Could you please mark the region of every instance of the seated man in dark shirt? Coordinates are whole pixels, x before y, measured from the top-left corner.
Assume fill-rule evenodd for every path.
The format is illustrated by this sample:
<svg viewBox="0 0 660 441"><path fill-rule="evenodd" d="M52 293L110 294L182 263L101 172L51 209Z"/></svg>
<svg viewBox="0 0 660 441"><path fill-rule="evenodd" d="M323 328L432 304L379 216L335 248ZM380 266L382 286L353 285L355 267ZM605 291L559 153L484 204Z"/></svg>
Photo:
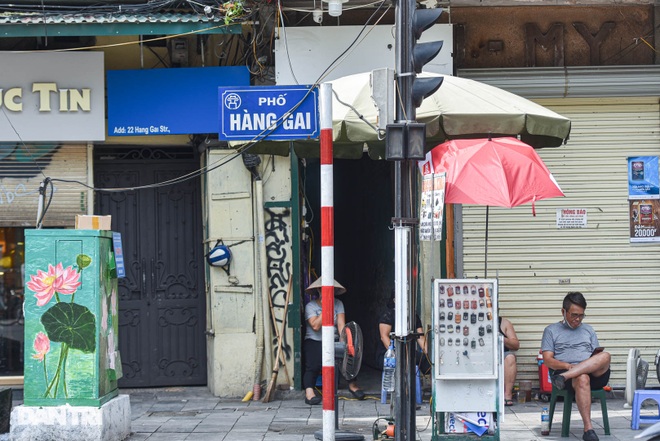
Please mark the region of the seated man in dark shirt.
<svg viewBox="0 0 660 441"><path fill-rule="evenodd" d="M578 292L569 292L564 298L562 310L563 320L548 326L544 330L541 347L545 365L554 372L551 379L553 386L558 389L573 388L575 392L575 398L584 426L583 441L599 441L598 437L593 429L591 419L591 390L602 388L608 384L610 373L610 354L606 352L594 353L595 349L599 347L598 339L594 330L590 325L583 323L587 303L583 295Z"/></svg>
<svg viewBox="0 0 660 441"><path fill-rule="evenodd" d="M391 340L390 335L395 326L394 294L392 294L388 307L379 318L379 332L382 345L378 347L376 363L379 368L382 369L385 354L390 345ZM419 367L422 374L429 374L431 367L428 355L427 346L427 342L419 316L415 314L415 332L421 334L417 339L418 347L416 353L416 363Z"/></svg>

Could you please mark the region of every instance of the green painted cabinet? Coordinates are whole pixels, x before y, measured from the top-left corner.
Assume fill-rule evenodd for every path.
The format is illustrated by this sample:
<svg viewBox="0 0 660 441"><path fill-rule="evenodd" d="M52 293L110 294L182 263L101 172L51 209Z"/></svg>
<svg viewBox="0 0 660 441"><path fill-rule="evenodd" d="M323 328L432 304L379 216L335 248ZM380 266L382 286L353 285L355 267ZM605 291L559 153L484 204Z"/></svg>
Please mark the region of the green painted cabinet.
<svg viewBox="0 0 660 441"><path fill-rule="evenodd" d="M67 404L78 406L100 406L118 394L117 381L121 374L121 362L118 350L118 306L116 268L111 231L97 230L41 229L25 231L25 341L24 402L25 406L56 406Z"/></svg>

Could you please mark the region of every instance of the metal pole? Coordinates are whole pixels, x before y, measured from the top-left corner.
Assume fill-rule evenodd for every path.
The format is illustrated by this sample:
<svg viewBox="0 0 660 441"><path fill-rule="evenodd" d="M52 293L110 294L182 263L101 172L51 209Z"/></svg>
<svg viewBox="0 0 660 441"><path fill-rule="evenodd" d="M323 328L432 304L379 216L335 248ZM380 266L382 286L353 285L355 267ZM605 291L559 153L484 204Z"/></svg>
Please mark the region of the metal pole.
<svg viewBox="0 0 660 441"><path fill-rule="evenodd" d="M320 96L320 153L321 219L321 248L322 292L322 380L323 402L323 441L335 441L335 353L334 338L335 334L334 317L334 219L333 196L333 155L332 132L332 84L324 83L319 86Z"/></svg>
<svg viewBox="0 0 660 441"><path fill-rule="evenodd" d="M395 271L406 279L395 281L396 308L406 308L395 313L396 355L397 360L396 379L396 393L399 398L395 407L395 439L399 441L416 440L415 423L416 418L414 378L415 372L414 355L416 340L410 335L413 321L417 286L415 279L417 272L417 255L415 230L412 226L416 217L416 186L415 161L406 160L395 162L395 237L407 236L407 241L395 240L395 267ZM413 61L413 18L416 4L414 0L398 0L395 12L395 44L396 48L395 59L397 96L401 97L396 109L395 122L414 121L416 116L412 96L412 88L415 76Z"/></svg>

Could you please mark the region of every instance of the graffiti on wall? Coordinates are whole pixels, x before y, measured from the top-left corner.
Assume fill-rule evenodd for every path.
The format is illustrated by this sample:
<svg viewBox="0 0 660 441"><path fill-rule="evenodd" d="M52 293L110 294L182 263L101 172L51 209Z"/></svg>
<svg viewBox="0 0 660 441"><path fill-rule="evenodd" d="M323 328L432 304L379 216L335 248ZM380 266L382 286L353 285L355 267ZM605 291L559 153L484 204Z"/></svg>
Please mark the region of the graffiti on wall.
<svg viewBox="0 0 660 441"><path fill-rule="evenodd" d="M270 323L278 329L273 329L273 357L277 357L277 333L281 330L289 283L292 276L292 265L290 251L292 244L287 221L292 216L289 208L267 208L265 212L266 216L265 227L266 235L267 273L274 319ZM282 352L286 360L290 360L293 349L287 340L285 331L282 341Z"/></svg>

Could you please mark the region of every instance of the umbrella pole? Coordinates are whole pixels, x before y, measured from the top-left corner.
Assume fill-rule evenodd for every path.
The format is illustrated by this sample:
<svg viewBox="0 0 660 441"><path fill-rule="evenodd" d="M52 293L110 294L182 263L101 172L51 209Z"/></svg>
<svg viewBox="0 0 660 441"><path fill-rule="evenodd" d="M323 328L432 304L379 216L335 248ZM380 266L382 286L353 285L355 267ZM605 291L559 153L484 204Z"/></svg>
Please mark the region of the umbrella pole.
<svg viewBox="0 0 660 441"><path fill-rule="evenodd" d="M485 240L485 268L484 277L487 278L487 268L488 248L488 234L489 214L489 207L487 204L486 209L486 219Z"/></svg>

